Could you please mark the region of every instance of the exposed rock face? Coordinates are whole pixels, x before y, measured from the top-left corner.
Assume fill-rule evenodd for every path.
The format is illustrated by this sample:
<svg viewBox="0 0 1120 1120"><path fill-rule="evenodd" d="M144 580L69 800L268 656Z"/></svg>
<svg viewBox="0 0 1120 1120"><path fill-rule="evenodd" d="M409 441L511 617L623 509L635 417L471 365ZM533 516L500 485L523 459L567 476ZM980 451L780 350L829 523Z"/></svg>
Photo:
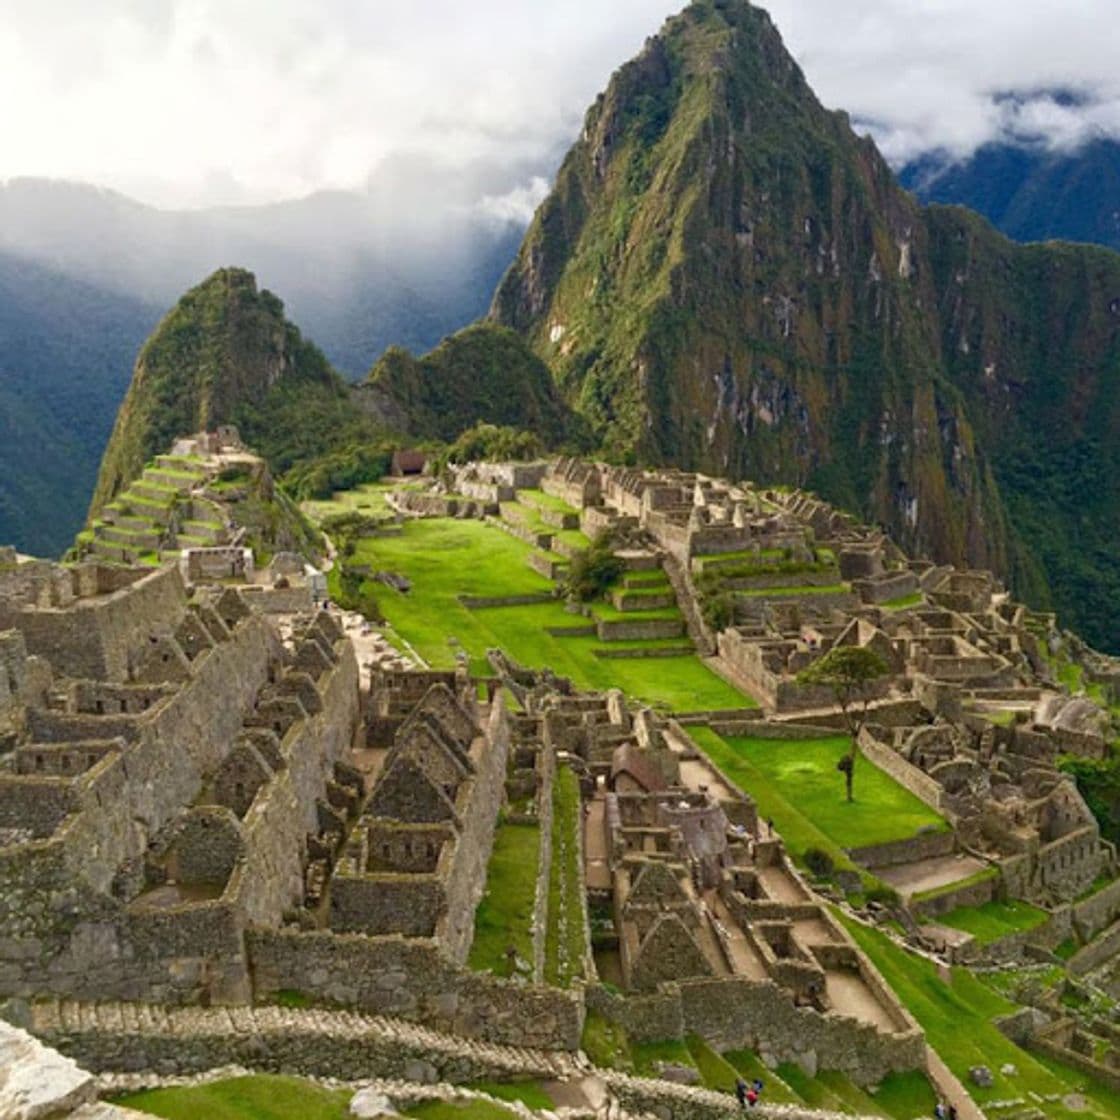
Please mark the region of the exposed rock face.
<svg viewBox="0 0 1120 1120"><path fill-rule="evenodd" d="M94 1078L70 1059L43 1045L24 1031L0 1021L0 1115L9 1120L29 1120L64 1115L96 1098Z"/></svg>
<svg viewBox="0 0 1120 1120"><path fill-rule="evenodd" d="M567 396L617 454L741 477L807 485L888 528L909 551L996 569L1041 606L1054 599L1083 627L1091 610L1109 616L1108 597L1086 604L1085 585L1120 579L1116 561L1094 545L1078 556L1084 580L1063 575L1064 549L1080 522L1070 477L1084 476L1087 500L1116 514L1120 493L1109 465L1116 456L1115 348L1120 340L1120 258L1090 248L1014 246L964 210L922 208L900 188L872 143L818 103L766 14L741 0L697 0L618 73L593 107L493 304L492 317L525 332ZM1036 455L1039 432L1058 417L1055 447L1082 447L1062 467L1068 501L1044 494L1046 475L1021 468ZM1099 623L1089 637L1105 641Z"/></svg>

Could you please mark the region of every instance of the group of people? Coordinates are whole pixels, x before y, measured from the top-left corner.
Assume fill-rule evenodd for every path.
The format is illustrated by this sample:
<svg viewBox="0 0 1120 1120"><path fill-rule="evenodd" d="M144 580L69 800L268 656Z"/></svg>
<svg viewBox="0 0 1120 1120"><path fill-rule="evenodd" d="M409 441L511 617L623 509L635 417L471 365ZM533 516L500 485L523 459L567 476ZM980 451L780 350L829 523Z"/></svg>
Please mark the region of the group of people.
<svg viewBox="0 0 1120 1120"><path fill-rule="evenodd" d="M735 1087L735 1093L741 1109L753 1108L757 1103L763 1091L764 1083L761 1079L756 1078L749 1084L742 1078L738 1078Z"/></svg>
<svg viewBox="0 0 1120 1120"><path fill-rule="evenodd" d="M958 1120L958 1110L952 1103L947 1106L939 1100L935 1106L934 1111L935 1120Z"/></svg>

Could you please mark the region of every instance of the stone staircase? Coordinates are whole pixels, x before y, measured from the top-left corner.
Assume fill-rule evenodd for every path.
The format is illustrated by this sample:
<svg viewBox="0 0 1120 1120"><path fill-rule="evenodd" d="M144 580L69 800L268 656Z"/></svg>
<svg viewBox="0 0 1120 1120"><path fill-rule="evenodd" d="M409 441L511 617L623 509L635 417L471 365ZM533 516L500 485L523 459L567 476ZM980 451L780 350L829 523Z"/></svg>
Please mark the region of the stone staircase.
<svg viewBox="0 0 1120 1120"><path fill-rule="evenodd" d="M211 1007L173 1007L127 1002L85 1002L58 1000L34 1004L30 1028L34 1034L95 1071L150 1069L162 1072L193 1072L235 1062L250 1068L350 1079L374 1076L401 1077L407 1080L460 1082L493 1078L567 1079L587 1068L573 1054L499 1045L443 1033L406 1021L342 1011L265 1006Z"/></svg>
<svg viewBox="0 0 1120 1120"><path fill-rule="evenodd" d="M264 1006L252 1007L170 1008L148 1004L59 1000L34 1004L31 1010L31 1032L99 1074L103 1089L111 1085L116 1090L179 1080L235 1064L245 1070L275 1071L354 1084L382 1080L389 1096L413 1096L423 1086L423 1096L439 1097L443 1087L487 1080L538 1080L569 1083L600 1082L612 1107L594 1109L605 1116L654 1115L693 1120L726 1120L738 1111L734 1098L726 1093L593 1067L582 1054L498 1045L443 1033L406 1021L349 1012ZM840 1114L797 1105L780 1105L762 1101L751 1114L781 1120L840 1120Z"/></svg>

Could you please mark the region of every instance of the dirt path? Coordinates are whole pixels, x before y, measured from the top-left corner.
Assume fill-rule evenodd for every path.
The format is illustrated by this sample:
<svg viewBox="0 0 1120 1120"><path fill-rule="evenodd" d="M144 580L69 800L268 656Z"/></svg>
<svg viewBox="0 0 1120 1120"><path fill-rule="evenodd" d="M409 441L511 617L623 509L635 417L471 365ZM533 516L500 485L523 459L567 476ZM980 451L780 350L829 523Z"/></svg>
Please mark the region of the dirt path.
<svg viewBox="0 0 1120 1120"><path fill-rule="evenodd" d="M957 1108L960 1120L985 1120L984 1114L968 1094L966 1089L932 1048L927 1045L927 1070L938 1094L947 1106L953 1105Z"/></svg>
<svg viewBox="0 0 1120 1120"><path fill-rule="evenodd" d="M609 890L613 884L607 861L605 818L605 799L600 795L588 802L588 810L584 815L584 855L586 884L588 889Z"/></svg>

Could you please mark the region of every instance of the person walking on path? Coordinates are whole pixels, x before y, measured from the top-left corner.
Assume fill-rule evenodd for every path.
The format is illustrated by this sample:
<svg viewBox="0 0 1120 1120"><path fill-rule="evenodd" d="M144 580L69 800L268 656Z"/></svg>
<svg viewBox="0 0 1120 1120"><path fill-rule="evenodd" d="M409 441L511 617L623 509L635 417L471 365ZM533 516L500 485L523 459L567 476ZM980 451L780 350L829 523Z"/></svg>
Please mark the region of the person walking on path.
<svg viewBox="0 0 1120 1120"><path fill-rule="evenodd" d="M736 1079L735 1088L735 1094L741 1110L746 1110L747 1094L747 1086L745 1081L741 1077Z"/></svg>

